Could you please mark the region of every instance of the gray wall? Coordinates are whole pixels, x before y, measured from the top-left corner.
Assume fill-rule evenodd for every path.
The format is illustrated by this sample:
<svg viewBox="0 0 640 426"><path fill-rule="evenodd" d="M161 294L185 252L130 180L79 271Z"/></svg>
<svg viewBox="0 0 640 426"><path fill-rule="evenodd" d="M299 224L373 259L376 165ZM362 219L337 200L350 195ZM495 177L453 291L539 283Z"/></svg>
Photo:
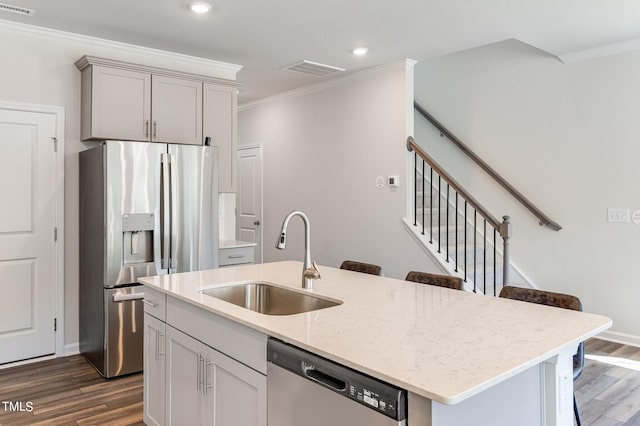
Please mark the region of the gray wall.
<svg viewBox="0 0 640 426"><path fill-rule="evenodd" d="M536 219L487 178L480 170L442 139L420 117L415 119L415 137L432 155L497 216L509 214L513 217L512 260L540 288L575 294L582 299L585 310L613 318L614 327L607 337L640 344L640 324L637 313L640 294L640 225L607 222L607 208L628 208L631 212L640 209L638 193L640 146L640 82L640 55L638 51L564 65L553 57L528 45L511 40L419 63L415 68L415 98L429 111L548 215L565 228L557 232L538 226Z"/></svg>
<svg viewBox="0 0 640 426"><path fill-rule="evenodd" d="M430 259L411 238L400 222L406 213L407 153L404 144L412 119L412 109L407 107L407 99L412 99L412 75L403 63L361 74L327 87L291 93L242 108L239 114L239 145L263 144L264 152L264 261L303 260L303 227L297 217L291 222L286 251L275 250L274 245L283 217L293 209L303 210L309 217L312 227L312 254L317 263L337 267L344 259L354 259L381 265L386 276L403 278L410 269L437 270ZM399 175L401 187L377 189L374 184L377 175Z"/></svg>

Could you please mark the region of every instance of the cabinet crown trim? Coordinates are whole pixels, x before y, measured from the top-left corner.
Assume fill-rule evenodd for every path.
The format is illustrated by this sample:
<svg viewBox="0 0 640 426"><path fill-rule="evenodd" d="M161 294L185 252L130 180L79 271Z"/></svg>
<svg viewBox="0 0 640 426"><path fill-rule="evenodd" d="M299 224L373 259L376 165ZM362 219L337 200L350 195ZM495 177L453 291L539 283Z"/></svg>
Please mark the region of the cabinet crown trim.
<svg viewBox="0 0 640 426"><path fill-rule="evenodd" d="M81 71L91 65L103 66L133 71L148 73L154 75L165 76L184 79L233 87L239 87L242 83L237 81L197 74L171 70L150 66L143 65L122 61L110 59L87 55L85 55L75 62L76 67Z"/></svg>

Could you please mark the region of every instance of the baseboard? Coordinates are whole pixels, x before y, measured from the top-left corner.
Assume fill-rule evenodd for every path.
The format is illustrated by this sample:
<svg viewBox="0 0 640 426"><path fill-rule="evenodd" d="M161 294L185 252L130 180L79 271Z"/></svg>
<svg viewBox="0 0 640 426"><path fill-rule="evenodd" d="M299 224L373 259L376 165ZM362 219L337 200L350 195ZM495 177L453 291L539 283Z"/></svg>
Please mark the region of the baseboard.
<svg viewBox="0 0 640 426"><path fill-rule="evenodd" d="M0 370L26 365L34 363L49 360L54 359L57 357L54 355L48 355L46 356L38 357L4 364L0 365Z"/></svg>
<svg viewBox="0 0 640 426"><path fill-rule="evenodd" d="M66 344L64 347L64 353L60 356L69 356L79 354L79 344L78 342L70 344Z"/></svg>
<svg viewBox="0 0 640 426"><path fill-rule="evenodd" d="M611 331L605 331L593 337L600 339L632 346L636 347L640 347L640 336L623 333L619 332Z"/></svg>

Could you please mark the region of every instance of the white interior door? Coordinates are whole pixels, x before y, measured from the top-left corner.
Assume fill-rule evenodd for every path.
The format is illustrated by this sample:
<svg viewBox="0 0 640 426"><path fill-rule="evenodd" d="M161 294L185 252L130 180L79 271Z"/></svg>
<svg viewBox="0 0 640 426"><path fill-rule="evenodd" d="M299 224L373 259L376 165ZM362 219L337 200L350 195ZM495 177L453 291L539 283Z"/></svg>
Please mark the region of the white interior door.
<svg viewBox="0 0 640 426"><path fill-rule="evenodd" d="M239 148L237 160L238 174L238 181L236 233L237 238L242 241L253 242L257 243L255 251L255 263L262 263L262 153L260 147L252 147L250 148Z"/></svg>
<svg viewBox="0 0 640 426"><path fill-rule="evenodd" d="M56 157L53 138L56 134L56 116L51 114L0 109L0 237L0 364L56 353L54 324L56 308L56 291L58 271L56 265L56 243L54 239L54 229L56 225Z"/></svg>

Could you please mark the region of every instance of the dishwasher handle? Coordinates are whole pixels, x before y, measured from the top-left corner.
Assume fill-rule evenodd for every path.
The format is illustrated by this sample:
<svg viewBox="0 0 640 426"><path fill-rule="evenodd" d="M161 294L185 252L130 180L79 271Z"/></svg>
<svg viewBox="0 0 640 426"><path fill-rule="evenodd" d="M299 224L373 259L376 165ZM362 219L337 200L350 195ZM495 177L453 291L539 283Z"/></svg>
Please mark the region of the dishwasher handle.
<svg viewBox="0 0 640 426"><path fill-rule="evenodd" d="M314 364L310 364L304 361L301 361L301 370L303 375L307 378L319 384L327 387L335 391L340 392L344 392L347 388L347 382L335 376L319 370L317 368Z"/></svg>

